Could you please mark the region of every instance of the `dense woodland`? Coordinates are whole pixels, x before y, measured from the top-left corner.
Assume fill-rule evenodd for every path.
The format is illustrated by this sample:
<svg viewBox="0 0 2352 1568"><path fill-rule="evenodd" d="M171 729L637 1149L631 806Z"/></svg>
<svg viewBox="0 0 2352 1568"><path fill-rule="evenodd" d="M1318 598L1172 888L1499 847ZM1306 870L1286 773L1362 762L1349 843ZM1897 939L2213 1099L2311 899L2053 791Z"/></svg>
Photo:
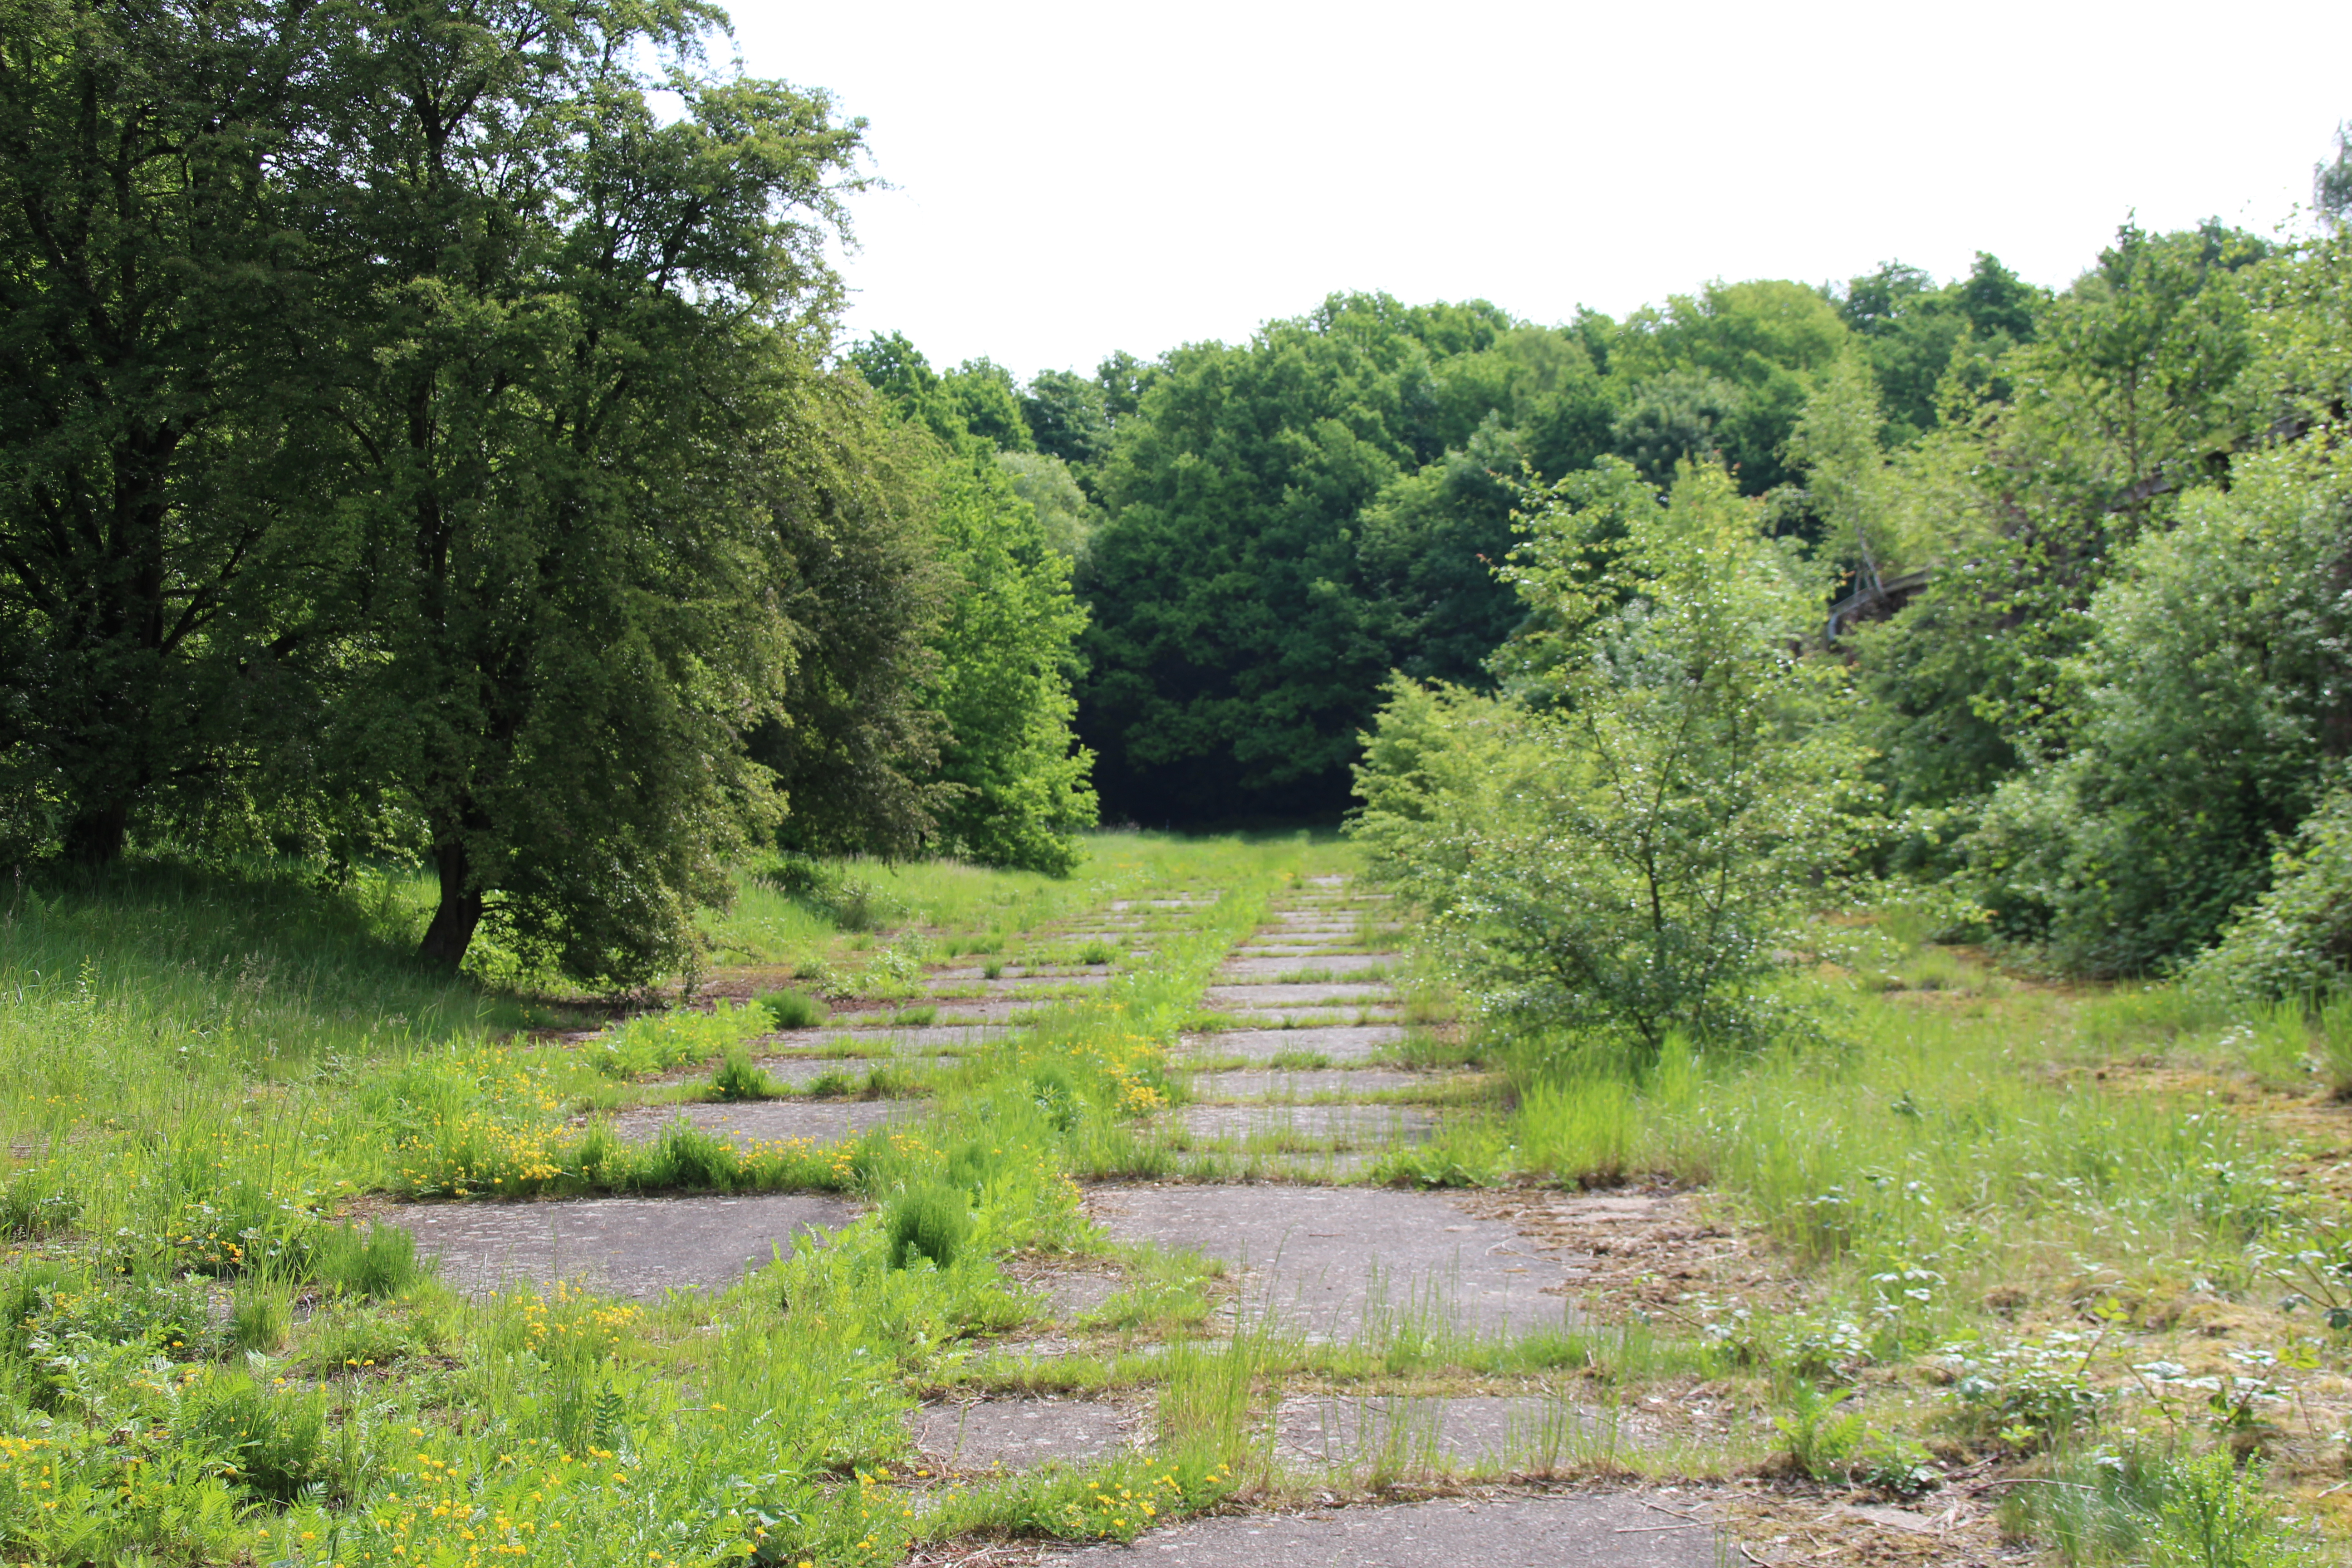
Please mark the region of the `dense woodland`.
<svg viewBox="0 0 2352 1568"><path fill-rule="evenodd" d="M2206 952L2273 989L2328 984L2352 952L2334 917L2343 868L2345 495L2335 456L2352 353L2347 163L2319 170L2315 224L2294 235L2123 227L2067 289L2032 287L1988 255L1947 282L1895 262L1841 283L1715 282L1627 317L1532 324L1496 306L1341 295L1254 335L1021 378L986 360L935 368L903 337L847 338L825 243L846 231L862 134L819 93L711 69L703 12L599 5L320 7L252 1L141 13L20 5L0 29L5 340L0 340L0 856L21 865L101 866L130 853L297 856L333 877L387 857L431 866L443 890L423 952L455 966L479 935L584 983L627 986L691 963L694 910L727 898L726 867L751 852L932 854L1065 872L1097 815L1156 826L1358 820L1418 876L1477 855L1407 840L1465 809L1537 861L1679 821L1702 859L1741 843L1797 881L1888 876L1942 890L1958 921L2094 973L2161 972ZM1657 752L1660 819L1571 829L1613 763L1591 724L1661 680L1656 725L1680 725L1723 669L1766 682L1720 714L1726 744L1773 752L1752 799L1717 799L1703 750ZM1696 938L1654 900L1643 942L1772 948L1771 920L1709 893ZM1706 595L1738 592L1746 631L1685 625ZM1569 795L1472 802L1521 766ZM1807 795L1803 823L1761 821L1776 789Z"/></svg>

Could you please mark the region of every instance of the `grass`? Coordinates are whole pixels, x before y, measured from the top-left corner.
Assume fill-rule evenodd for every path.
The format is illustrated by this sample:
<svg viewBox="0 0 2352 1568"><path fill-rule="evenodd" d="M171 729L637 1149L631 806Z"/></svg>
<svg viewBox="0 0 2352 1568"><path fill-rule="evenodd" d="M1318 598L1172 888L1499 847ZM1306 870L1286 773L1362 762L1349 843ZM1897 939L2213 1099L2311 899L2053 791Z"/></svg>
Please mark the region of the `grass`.
<svg viewBox="0 0 2352 1568"><path fill-rule="evenodd" d="M1944 1463L2003 1466L2003 1525L2063 1563L2265 1563L2281 1506L2335 1519L2315 1473L2341 1461L2346 1334L2326 1327L2326 1261L2343 1242L2293 1141L2352 1072L2352 1016L2250 1011L2159 986L2078 994L1991 973L1975 955L1895 933L1871 968L1828 977L1849 1045L1721 1057L1679 1049L1636 1075L1570 1041L1509 1038L1458 1007L1418 956L1330 980L1404 984L1406 1030L1381 1062L1491 1074L1381 1098L1444 1109L1440 1135L1361 1170L1336 1165L1339 1142L1270 1127L1194 1147L1151 1119L1189 1094L1167 1058L1179 1032L1231 1022L1195 1005L1223 958L1307 873L1349 864L1328 844L1105 836L1068 883L940 865L842 867L821 898L747 871L736 908L708 922L719 955L759 965L758 1004L692 1003L614 1018L488 962L455 982L411 965L417 884L379 876L326 894L297 869L132 868L104 880L28 887L0 915L0 1113L14 1151L0 1183L0 1556L35 1561L409 1563L497 1553L523 1563L895 1562L914 1544L968 1537L1114 1541L1230 1498L1463 1477L1638 1474L1705 1479L1777 1464L1888 1498ZM1705 1191L1695 1234L1739 1237L1744 1263L1590 1295L1588 1321L1505 1339L1450 1332L1429 1301L1404 1300L1349 1342L1307 1341L1260 1312L1218 1327L1235 1286L1190 1256L1111 1248L1083 1217L1073 1176L1242 1176ZM791 1190L848 1194L870 1216L716 1293L628 1303L563 1290L469 1299L440 1284L383 1207L389 1198ZM841 1142L737 1146L680 1121L629 1145L598 1114L633 1104L775 1094L752 1040L826 1021L819 994L914 996L928 966L969 955L986 972L1113 963L1103 984L1039 986L1049 1005L930 1071L882 1063L814 1090L924 1098L919 1116ZM1158 1447L1080 1467L956 1482L915 1475L903 1416L919 1390L1150 1394ZM1109 1256L1120 1285L1048 1360L1009 1340L1032 1316L1007 1258ZM1444 1400L1471 1394L1524 1400L1495 1453L1451 1459L1436 1439ZM1268 1438L1285 1391L1329 1409L1334 1460L1304 1465ZM1147 948L1057 936L1113 899L1150 900ZM1657 1426L1656 1412L1701 1398L1727 1412L1720 1431ZM2244 1377L2284 1392L2210 1402L2201 1381ZM828 1032L827 1058L887 1054ZM929 1004L897 1009L901 1027L953 1014ZM1350 946L1379 952L1391 939L1367 920ZM2268 1476L2210 1457L2273 1453ZM2295 1279L2315 1308L2277 1310Z"/></svg>

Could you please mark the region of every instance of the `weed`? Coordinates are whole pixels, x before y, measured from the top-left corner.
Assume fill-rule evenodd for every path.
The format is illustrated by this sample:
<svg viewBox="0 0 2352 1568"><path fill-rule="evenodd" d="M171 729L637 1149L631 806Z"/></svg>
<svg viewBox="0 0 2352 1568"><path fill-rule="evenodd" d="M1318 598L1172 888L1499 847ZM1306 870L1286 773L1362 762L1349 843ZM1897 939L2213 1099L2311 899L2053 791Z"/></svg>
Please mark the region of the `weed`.
<svg viewBox="0 0 2352 1568"><path fill-rule="evenodd" d="M992 958L982 964L982 978L991 981L1000 980L1003 973L1004 965L1001 961Z"/></svg>
<svg viewBox="0 0 2352 1568"><path fill-rule="evenodd" d="M1787 1398L1787 1414L1774 1416L1774 1426L1788 1441L1790 1462L1797 1471L1816 1480L1844 1479L1848 1460L1863 1444L1868 1431L1866 1421L1860 1410L1840 1410L1855 1392L1850 1388L1826 1394L1801 1377L1792 1382Z"/></svg>
<svg viewBox="0 0 2352 1568"><path fill-rule="evenodd" d="M738 1047L730 1049L713 1078L713 1093L721 1101L763 1100L778 1097L783 1091L772 1078L751 1059L747 1053Z"/></svg>
<svg viewBox="0 0 2352 1568"><path fill-rule="evenodd" d="M778 1031L817 1027L826 1021L828 1010L821 1001L800 990L787 988L765 993L757 998L757 1005L765 1010Z"/></svg>
<svg viewBox="0 0 2352 1568"><path fill-rule="evenodd" d="M1088 966L1105 965L1113 962L1115 955L1114 951L1107 942L1097 939L1088 942L1079 955L1079 963Z"/></svg>
<svg viewBox="0 0 2352 1568"><path fill-rule="evenodd" d="M929 1183L895 1195L886 1210L885 1223L890 1267L903 1269L919 1255L942 1269L951 1266L969 1240L972 1225L969 1201L961 1189Z"/></svg>
<svg viewBox="0 0 2352 1568"><path fill-rule="evenodd" d="M249 1353L274 1354L283 1347L290 1332L292 1318L292 1292L289 1287L272 1281L252 1279L242 1284L232 1298L228 1327L229 1341L236 1349Z"/></svg>
<svg viewBox="0 0 2352 1568"><path fill-rule="evenodd" d="M429 1265L417 1258L413 1233L397 1226L375 1225L362 1228L346 1223L319 1231L310 1247L310 1270L311 1277L334 1294L382 1299L396 1298L411 1292L429 1277Z"/></svg>

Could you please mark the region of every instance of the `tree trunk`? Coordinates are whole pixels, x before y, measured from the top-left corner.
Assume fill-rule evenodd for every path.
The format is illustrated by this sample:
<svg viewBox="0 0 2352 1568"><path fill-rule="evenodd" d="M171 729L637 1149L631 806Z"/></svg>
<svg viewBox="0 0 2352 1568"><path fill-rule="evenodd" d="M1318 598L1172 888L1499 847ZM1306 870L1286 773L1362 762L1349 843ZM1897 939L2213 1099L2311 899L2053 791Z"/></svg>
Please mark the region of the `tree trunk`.
<svg viewBox="0 0 2352 1568"><path fill-rule="evenodd" d="M131 802L126 798L120 798L88 809L68 823L61 837L64 858L75 865L91 868L107 866L118 861L126 847Z"/></svg>
<svg viewBox="0 0 2352 1568"><path fill-rule="evenodd" d="M430 964L455 973L462 963L484 910L483 893L471 886L469 857L463 838L451 838L436 847L435 854L439 883L439 902L418 949L418 957Z"/></svg>

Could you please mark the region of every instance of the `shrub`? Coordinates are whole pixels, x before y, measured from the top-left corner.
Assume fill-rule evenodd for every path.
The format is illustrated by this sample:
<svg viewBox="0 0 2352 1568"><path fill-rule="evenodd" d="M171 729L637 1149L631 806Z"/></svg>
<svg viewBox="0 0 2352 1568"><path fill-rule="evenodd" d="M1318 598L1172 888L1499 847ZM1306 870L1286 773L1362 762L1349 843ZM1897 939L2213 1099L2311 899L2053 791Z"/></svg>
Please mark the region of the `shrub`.
<svg viewBox="0 0 2352 1568"><path fill-rule="evenodd" d="M1790 1019L1769 980L1801 943L1801 917L1827 900L1867 830L1862 755L1830 721L1843 677L1839 666L1793 654L1815 616L1818 598L1720 470L1686 467L1665 506L1621 463L1607 463L1557 488L1513 576L1540 632L1505 650L1506 697L1395 681L1357 773L1355 835L1371 849L1374 871L1429 912L1427 931L1483 1008L1530 1025L1613 1035L1654 1057L1675 1031L1705 1043L1760 1040Z"/></svg>
<svg viewBox="0 0 2352 1568"><path fill-rule="evenodd" d="M766 1010L777 1029L785 1030L815 1027L824 1023L829 1013L824 1005L814 997L797 990L783 989L761 994L756 1004Z"/></svg>
<svg viewBox="0 0 2352 1568"><path fill-rule="evenodd" d="M940 1184L926 1184L900 1193L890 1203L885 1220L890 1267L905 1268L917 1254L941 1268L950 1267L969 1239L973 1226L968 1199L962 1191Z"/></svg>
<svg viewBox="0 0 2352 1568"><path fill-rule="evenodd" d="M2234 996L2305 1001L2340 991L2352 975L2352 789L2340 785L2332 790L2271 862L2269 889L2234 914L2216 945L2195 960L2189 970L2189 982Z"/></svg>

